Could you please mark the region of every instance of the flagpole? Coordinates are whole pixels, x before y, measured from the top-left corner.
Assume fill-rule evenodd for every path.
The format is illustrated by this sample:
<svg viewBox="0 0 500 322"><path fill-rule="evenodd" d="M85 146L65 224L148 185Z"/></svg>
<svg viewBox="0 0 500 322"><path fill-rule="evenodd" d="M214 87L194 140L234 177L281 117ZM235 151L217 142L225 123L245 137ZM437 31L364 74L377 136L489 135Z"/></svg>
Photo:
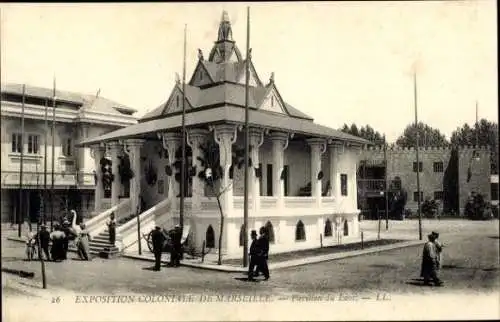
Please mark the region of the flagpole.
<svg viewBox="0 0 500 322"><path fill-rule="evenodd" d="M45 125L44 144L44 190L43 197L44 195L43 211L44 217L43 215L44 224L47 224L46 219L46 212L47 206L46 208L47 200L47 144L48 122L48 99L45 99L45 108L44 121Z"/></svg>
<svg viewBox="0 0 500 322"><path fill-rule="evenodd" d="M19 196L18 219L18 237L21 237L22 231L22 223L24 219L23 194L23 172L24 150L24 125L25 97L26 87L23 83L22 92L22 98L21 121L21 141L20 170L19 187L20 185L19 192Z"/></svg>
<svg viewBox="0 0 500 322"><path fill-rule="evenodd" d="M182 100L182 139L181 143L182 155L181 169L180 194L180 205L179 220L179 224L181 228L181 232L183 233L184 223L184 209L185 187L185 181L186 175L185 171L186 161L186 140L185 117L185 103L186 99L185 95L186 71L186 43L187 23L184 29L184 38L183 61Z"/></svg>
<svg viewBox="0 0 500 322"><path fill-rule="evenodd" d="M245 66L246 70L245 89L245 132L244 141L245 145L244 152L245 165L244 180L244 208L243 225L244 229L243 250L243 267L246 267L248 264L248 189L249 175L248 171L249 163L249 125L248 121L249 117L249 77L250 55L249 43L250 41L250 9L251 8L247 7L247 28L246 51L246 61Z"/></svg>
<svg viewBox="0 0 500 322"><path fill-rule="evenodd" d="M420 206L421 208L420 187L420 183L419 148L419 135L418 126L417 91L417 86L416 71L414 71L414 101L415 117L416 139L416 156L417 190L418 214L419 236L419 240L422 240L422 216Z"/></svg>
<svg viewBox="0 0 500 322"><path fill-rule="evenodd" d="M475 129L476 134L475 137L475 144L478 149L479 147L478 132L479 132L478 115L478 103L476 100L476 107L475 112L476 112Z"/></svg>
<svg viewBox="0 0 500 322"><path fill-rule="evenodd" d="M388 201L388 179L387 181L388 176L387 151L386 137L384 133L384 152L385 178L384 176L385 184L385 208L386 226L386 230L390 229L389 228Z"/></svg>
<svg viewBox="0 0 500 322"><path fill-rule="evenodd" d="M56 115L55 111L56 107L56 79L54 75L53 82L53 88L52 105L53 109L52 114L52 147L51 170L51 199L50 197L51 205L51 213L50 217L51 225L51 231L53 230L54 212L54 182L55 160L55 117Z"/></svg>

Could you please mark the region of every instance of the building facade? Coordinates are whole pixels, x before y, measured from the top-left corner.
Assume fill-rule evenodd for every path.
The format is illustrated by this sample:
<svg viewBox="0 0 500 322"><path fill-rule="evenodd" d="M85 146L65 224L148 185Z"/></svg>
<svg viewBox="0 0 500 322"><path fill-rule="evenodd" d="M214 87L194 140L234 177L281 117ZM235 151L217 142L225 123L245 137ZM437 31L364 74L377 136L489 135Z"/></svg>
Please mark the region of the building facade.
<svg viewBox="0 0 500 322"><path fill-rule="evenodd" d="M118 217L126 216L141 205L140 223L142 232L147 234L156 224L168 229L179 222L180 210L181 116L184 105L186 113L187 174L184 207L184 231L189 233L189 244L200 253L203 246L216 252L220 242L224 255L241 256L243 237L244 172L243 168L245 97L248 93L250 145L249 192L249 231L264 226L268 228L274 253L330 245L357 238L359 231L356 186L356 167L362 145L371 142L314 123L312 118L287 103L280 94L272 74L267 83L262 82L251 60L248 61L249 77L248 92L245 86L247 61L242 56L232 37L232 30L228 15L224 11L215 42L207 58L200 49L197 64L189 82L184 85L178 79L167 101L140 119L138 124L86 140L81 145L93 147L96 157L109 152L112 160L112 191L118 191L123 184L115 164L122 155L129 155L134 175L130 180L130 199L121 201L114 193L111 199ZM134 243L137 239L136 222L135 218L117 229L122 238L122 248L135 249ZM206 168L211 169L215 177L214 186L210 185L204 175ZM102 187L98 186L96 201L103 195ZM98 183L106 174L98 171ZM221 210L215 195L219 195Z"/></svg>
<svg viewBox="0 0 500 322"><path fill-rule="evenodd" d="M471 193L476 192L483 194L486 200L491 200L490 177L490 151L488 147L467 147L423 147L419 149L419 162L417 166L416 155L416 150L412 148L388 147L385 152L385 159L383 147L369 147L363 150L358 169L358 200L366 218L377 219L377 211L385 213L385 174L387 170L387 184L390 196L392 190L404 190L407 195L406 209L416 212L418 208L417 177L417 171L419 171L420 190L420 198L421 202L428 199L439 201L441 212L449 214L462 214L466 203Z"/></svg>
<svg viewBox="0 0 500 322"><path fill-rule="evenodd" d="M94 197L95 183L95 165L89 147L76 147L81 140L106 133L138 122L133 115L135 110L102 97L61 91L57 91L54 99L52 89L12 84L6 84L1 91L1 214L2 222L15 222L19 213L23 219L35 222L43 209L45 202L46 219L50 220L51 215L57 218L65 211L75 208L80 216L89 217L95 212ZM23 104L24 106L24 141L22 137L22 122ZM45 185L48 190L45 195Z"/></svg>

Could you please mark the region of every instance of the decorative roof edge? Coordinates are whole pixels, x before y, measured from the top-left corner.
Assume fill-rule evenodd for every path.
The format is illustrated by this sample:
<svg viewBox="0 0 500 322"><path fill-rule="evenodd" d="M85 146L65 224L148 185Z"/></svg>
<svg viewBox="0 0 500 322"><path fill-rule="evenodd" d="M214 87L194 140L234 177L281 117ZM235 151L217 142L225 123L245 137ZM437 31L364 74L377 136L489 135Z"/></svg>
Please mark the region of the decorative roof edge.
<svg viewBox="0 0 500 322"><path fill-rule="evenodd" d="M466 145L454 146L450 145L445 147L430 146L424 147L419 147L419 151L423 150L438 151L450 151L455 148L458 148L458 150L490 150L492 146L486 145L487 146ZM406 147L392 146L388 146L386 151L415 151L415 147ZM369 151L383 151L384 147L380 145L375 146L364 146L362 150Z"/></svg>

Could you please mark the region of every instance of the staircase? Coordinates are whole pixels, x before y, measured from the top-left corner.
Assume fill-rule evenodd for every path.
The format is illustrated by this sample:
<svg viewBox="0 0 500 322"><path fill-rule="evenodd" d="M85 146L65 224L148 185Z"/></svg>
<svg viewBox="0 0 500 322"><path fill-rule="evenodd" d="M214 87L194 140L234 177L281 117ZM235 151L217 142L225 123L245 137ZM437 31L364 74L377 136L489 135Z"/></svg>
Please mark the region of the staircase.
<svg viewBox="0 0 500 322"><path fill-rule="evenodd" d="M105 231L101 232L96 236L93 236L91 241L89 243L90 249L90 253L106 257L113 257L119 255L119 249L116 245L112 245L109 241L109 233L106 227ZM116 240L118 241L120 237L117 233Z"/></svg>
<svg viewBox="0 0 500 322"><path fill-rule="evenodd" d="M116 256L119 252L119 247L109 244L109 235L106 223L111 213L114 212L118 227L124 220L128 220L131 218L130 203L130 199L121 200L119 204L108 209L87 221L85 223L91 236L91 240L89 243L90 249L90 253L95 255L96 254L105 257L111 257ZM116 244L119 244L120 238L117 226Z"/></svg>

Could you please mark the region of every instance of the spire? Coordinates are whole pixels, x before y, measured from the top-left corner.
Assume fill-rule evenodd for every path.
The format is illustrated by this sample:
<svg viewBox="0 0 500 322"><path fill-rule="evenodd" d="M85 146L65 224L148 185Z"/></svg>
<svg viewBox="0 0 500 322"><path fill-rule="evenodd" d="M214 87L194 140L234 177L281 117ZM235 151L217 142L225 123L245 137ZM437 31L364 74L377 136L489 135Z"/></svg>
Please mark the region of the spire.
<svg viewBox="0 0 500 322"><path fill-rule="evenodd" d="M228 12L224 10L222 13L221 21L219 26L218 37L217 42L228 41L233 41L232 34L231 24L229 20Z"/></svg>
<svg viewBox="0 0 500 322"><path fill-rule="evenodd" d="M210 62L214 62L218 64L227 62L234 59L236 61L242 61L242 57L233 39L231 24L230 22L228 13L225 11L222 12L221 20L219 26L217 39L211 51L208 59Z"/></svg>

